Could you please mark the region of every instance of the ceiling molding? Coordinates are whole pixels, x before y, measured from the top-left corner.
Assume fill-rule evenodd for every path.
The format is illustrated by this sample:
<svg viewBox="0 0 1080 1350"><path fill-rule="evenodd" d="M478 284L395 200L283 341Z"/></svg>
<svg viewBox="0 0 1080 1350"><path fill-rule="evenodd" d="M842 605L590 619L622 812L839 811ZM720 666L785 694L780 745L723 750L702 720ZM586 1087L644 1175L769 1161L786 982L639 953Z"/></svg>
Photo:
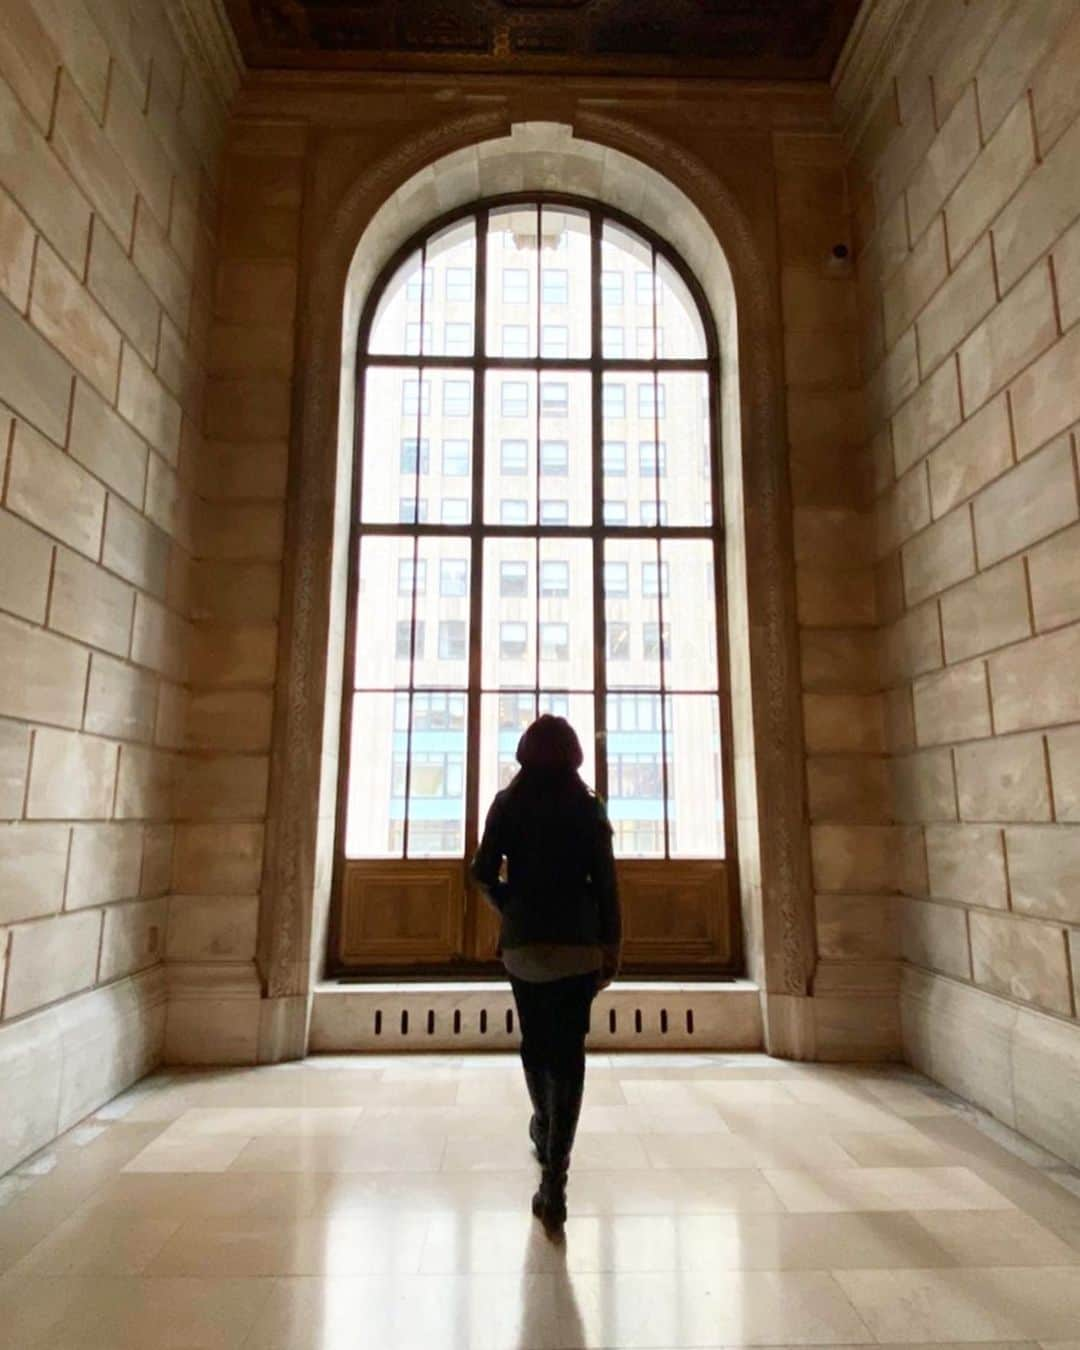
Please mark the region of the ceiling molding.
<svg viewBox="0 0 1080 1350"><path fill-rule="evenodd" d="M831 81L838 115L850 145L856 144L876 104L876 93L892 81L906 54L912 39L933 4L941 0L864 0L836 64Z"/></svg>
<svg viewBox="0 0 1080 1350"><path fill-rule="evenodd" d="M207 86L217 95L222 105L227 108L231 103L242 82L246 68L242 52L221 0L175 0L168 8L170 19L187 55L203 72Z"/></svg>

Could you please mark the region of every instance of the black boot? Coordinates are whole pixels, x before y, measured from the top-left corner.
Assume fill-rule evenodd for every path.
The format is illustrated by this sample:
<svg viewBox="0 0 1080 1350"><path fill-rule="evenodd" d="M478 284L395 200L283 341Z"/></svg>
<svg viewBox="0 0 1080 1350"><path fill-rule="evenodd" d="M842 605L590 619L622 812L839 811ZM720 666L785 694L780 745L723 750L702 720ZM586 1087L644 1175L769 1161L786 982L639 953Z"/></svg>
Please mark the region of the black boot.
<svg viewBox="0 0 1080 1350"><path fill-rule="evenodd" d="M549 1080L549 1106L550 1122L547 1158L543 1168L540 1186L532 1201L533 1214L540 1219L549 1233L560 1233L567 1217L566 1196L566 1184L572 1150L582 1103L584 1078L553 1078Z"/></svg>
<svg viewBox="0 0 1080 1350"><path fill-rule="evenodd" d="M529 1125L529 1134L538 1160L543 1165L546 1159L549 1127L547 1075L540 1071L524 1068L524 1075L533 1110Z"/></svg>

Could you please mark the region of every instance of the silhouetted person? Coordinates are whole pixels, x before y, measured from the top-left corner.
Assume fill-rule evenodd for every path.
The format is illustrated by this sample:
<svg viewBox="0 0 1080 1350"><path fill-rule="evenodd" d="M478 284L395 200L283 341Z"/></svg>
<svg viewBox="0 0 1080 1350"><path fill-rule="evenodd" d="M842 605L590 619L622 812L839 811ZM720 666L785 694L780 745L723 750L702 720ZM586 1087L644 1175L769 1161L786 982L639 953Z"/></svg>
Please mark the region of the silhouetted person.
<svg viewBox="0 0 1080 1350"><path fill-rule="evenodd" d="M532 1201L533 1212L549 1231L560 1229L566 1218L566 1180L582 1099L585 1071L585 1043L592 1000L614 977L619 966L621 926L612 848L612 832L603 805L577 774L584 758L578 738L566 719L544 714L521 737L515 755L521 767L511 783L494 798L471 870L502 916L500 951L513 988L521 1033L521 1057L533 1111L529 1132L542 1168L541 1184Z"/></svg>

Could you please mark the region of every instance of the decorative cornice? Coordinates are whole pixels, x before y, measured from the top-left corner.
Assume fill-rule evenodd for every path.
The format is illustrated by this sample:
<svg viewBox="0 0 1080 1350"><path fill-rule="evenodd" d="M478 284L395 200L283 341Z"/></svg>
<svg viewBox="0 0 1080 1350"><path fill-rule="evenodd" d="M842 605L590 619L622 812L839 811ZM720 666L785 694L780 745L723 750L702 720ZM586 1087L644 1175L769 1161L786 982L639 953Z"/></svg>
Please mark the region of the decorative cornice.
<svg viewBox="0 0 1080 1350"><path fill-rule="evenodd" d="M831 81L841 125L851 146L857 142L875 104L875 93L891 81L904 58L913 36L935 0L864 0L837 62Z"/></svg>
<svg viewBox="0 0 1080 1350"><path fill-rule="evenodd" d="M246 67L237 39L225 12L222 0L171 0L167 7L167 12L187 55L203 72L207 86L215 93L224 107L229 107L242 82Z"/></svg>

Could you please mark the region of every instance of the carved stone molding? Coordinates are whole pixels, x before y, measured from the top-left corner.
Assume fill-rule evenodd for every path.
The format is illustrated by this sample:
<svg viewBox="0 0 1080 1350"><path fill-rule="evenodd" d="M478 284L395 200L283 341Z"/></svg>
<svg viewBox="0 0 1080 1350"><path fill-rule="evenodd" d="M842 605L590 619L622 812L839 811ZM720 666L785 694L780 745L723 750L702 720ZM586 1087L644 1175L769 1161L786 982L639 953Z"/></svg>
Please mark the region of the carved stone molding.
<svg viewBox="0 0 1080 1350"><path fill-rule="evenodd" d="M225 13L222 0L175 0L166 9L188 56L203 72L207 86L216 93L223 107L229 107L239 88L245 71L245 62L231 24Z"/></svg>
<svg viewBox="0 0 1080 1350"><path fill-rule="evenodd" d="M891 81L904 58L912 38L932 6L940 4L942 0L864 0L836 64L832 80L836 109L849 144L855 145L876 104L876 93Z"/></svg>

